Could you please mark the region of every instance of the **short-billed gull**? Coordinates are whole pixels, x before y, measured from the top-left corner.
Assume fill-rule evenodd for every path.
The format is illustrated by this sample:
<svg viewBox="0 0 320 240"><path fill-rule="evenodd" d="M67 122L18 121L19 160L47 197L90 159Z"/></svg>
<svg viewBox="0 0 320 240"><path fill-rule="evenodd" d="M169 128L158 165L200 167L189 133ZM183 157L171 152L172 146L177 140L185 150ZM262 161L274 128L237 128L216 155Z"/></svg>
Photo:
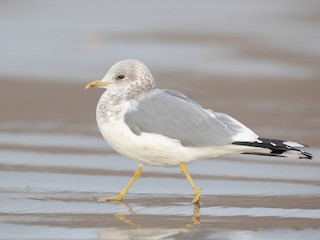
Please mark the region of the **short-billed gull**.
<svg viewBox="0 0 320 240"><path fill-rule="evenodd" d="M217 113L204 108L199 104L178 91L157 89L150 70L141 62L136 60L124 60L113 65L102 80L90 82L85 88L103 88L107 89L101 97L97 106L96 115L98 126L105 140L119 153L138 162L140 165L131 180L121 193L112 197L101 197L96 199L99 201L120 200L124 198L129 189L141 174L144 165L162 166L167 167L179 165L194 191L194 198L192 203L197 203L201 196L200 191L195 185L187 169L186 164L197 160L211 158L234 153L240 153L311 159L312 155L298 148L306 146L294 142L260 138L251 130L235 119L223 113Z"/></svg>

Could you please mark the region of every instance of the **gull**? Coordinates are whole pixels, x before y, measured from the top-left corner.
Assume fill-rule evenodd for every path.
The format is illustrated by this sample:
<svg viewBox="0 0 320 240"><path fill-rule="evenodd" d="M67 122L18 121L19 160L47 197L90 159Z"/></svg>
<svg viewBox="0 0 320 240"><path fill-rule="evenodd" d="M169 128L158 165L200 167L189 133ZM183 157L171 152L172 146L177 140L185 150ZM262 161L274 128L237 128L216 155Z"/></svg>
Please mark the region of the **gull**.
<svg viewBox="0 0 320 240"><path fill-rule="evenodd" d="M93 88L101 88L106 89L99 100L96 110L96 118L99 129L105 140L119 153L139 163L138 168L130 181L118 195L110 197L98 197L98 201L122 200L132 185L140 176L144 165L167 167L179 166L194 191L194 197L191 203L198 203L201 196L200 190L194 183L185 165L198 160L213 158L229 154L250 154L312 159L312 155L300 149L306 146L295 142L261 138L247 127L227 114L215 112L204 108L199 104L178 91L156 88L155 82L151 73L144 63L134 59L119 61L111 67L102 80L90 82L86 85L86 89Z"/></svg>

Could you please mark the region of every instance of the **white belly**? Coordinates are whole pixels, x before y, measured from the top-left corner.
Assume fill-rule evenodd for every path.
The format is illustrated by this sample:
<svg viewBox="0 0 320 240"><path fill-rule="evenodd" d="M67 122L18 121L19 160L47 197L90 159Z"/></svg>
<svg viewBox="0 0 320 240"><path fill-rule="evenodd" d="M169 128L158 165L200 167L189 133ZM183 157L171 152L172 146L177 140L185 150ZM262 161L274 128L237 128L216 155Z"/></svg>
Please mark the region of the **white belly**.
<svg viewBox="0 0 320 240"><path fill-rule="evenodd" d="M98 123L99 128L104 138L117 152L134 160L144 165L163 166L175 166L182 162L187 163L202 159L216 157L222 155L238 152L242 152L240 148L230 145L226 146L208 147L198 148L181 146L180 142L158 134L148 133L143 133L139 135L134 134L126 124L121 120L104 123Z"/></svg>
<svg viewBox="0 0 320 240"><path fill-rule="evenodd" d="M182 147L178 141L172 140L166 137L155 134L143 133L139 136L134 134L123 121L115 121L117 122L105 123L98 123L99 128L104 138L115 150L121 154L130 158L140 163L145 165L164 166L170 166L177 165L181 162L190 161L190 154L187 153L187 148Z"/></svg>

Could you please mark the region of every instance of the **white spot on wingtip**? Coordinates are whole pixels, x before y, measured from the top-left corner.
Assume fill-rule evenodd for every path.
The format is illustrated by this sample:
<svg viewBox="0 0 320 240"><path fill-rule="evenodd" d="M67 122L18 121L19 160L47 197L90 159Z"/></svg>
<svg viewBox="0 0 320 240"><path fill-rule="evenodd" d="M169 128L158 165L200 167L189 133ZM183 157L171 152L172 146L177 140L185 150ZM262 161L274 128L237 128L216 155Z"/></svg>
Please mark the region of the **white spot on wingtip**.
<svg viewBox="0 0 320 240"><path fill-rule="evenodd" d="M283 142L284 144L289 146L292 147L302 147L306 146L295 142L289 141L285 141L287 142Z"/></svg>

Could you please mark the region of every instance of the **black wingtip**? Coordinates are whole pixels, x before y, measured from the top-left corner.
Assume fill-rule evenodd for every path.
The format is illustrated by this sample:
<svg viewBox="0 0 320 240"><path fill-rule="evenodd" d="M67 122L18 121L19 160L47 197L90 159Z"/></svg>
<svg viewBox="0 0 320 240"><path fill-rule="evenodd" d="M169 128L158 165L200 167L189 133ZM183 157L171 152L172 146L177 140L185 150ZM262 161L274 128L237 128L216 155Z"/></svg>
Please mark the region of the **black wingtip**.
<svg viewBox="0 0 320 240"><path fill-rule="evenodd" d="M233 142L232 144L249 146L257 149L257 151L250 152L250 154L265 155L283 157L289 157L301 159L309 159L309 160L313 159L313 155L300 149L301 147L305 147L305 145L293 142L280 140L261 138L254 142ZM270 151L271 152L267 152L259 150L258 149L266 149ZM248 154L246 151L244 154Z"/></svg>
<svg viewBox="0 0 320 240"><path fill-rule="evenodd" d="M306 159L312 160L313 159L313 155L311 153L300 150L300 153L304 155L306 157L301 157L299 158Z"/></svg>

